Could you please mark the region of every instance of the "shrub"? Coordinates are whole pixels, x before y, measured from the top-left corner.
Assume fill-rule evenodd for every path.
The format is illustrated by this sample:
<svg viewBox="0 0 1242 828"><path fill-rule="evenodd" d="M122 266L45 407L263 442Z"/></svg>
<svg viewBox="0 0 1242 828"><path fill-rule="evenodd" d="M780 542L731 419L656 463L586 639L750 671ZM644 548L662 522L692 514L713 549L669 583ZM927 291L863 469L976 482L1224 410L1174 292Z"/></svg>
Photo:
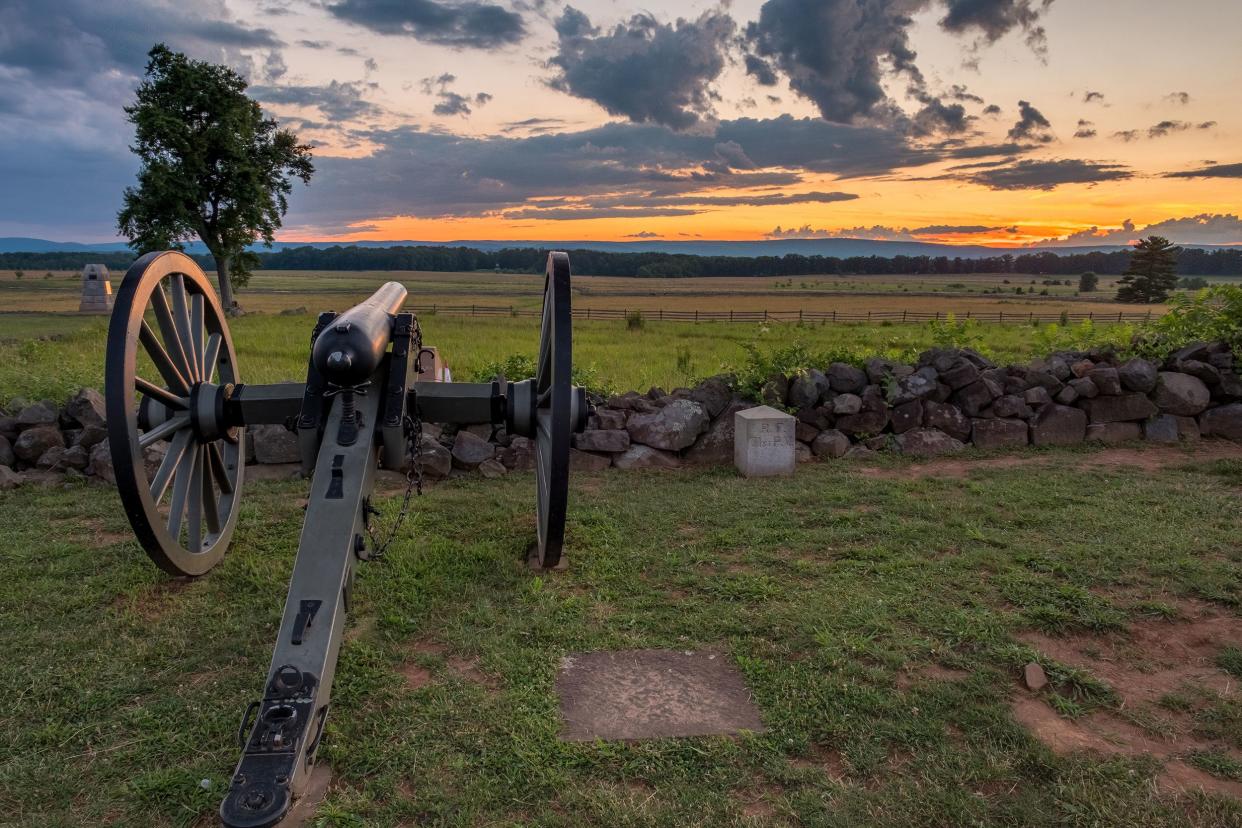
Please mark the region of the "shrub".
<svg viewBox="0 0 1242 828"><path fill-rule="evenodd" d="M16 270L14 273L15 277L19 280L23 279L24 275L24 271L20 270Z"/></svg>
<svg viewBox="0 0 1242 828"><path fill-rule="evenodd" d="M498 375L503 375L507 381L519 381L534 377L537 371L537 362L535 357L525 354L511 354L501 360L486 362L470 374L468 382L485 383L490 382ZM612 386L601 378L595 366L575 363L571 375L572 382L590 392L604 396L609 396L615 392Z"/></svg>
<svg viewBox="0 0 1242 828"><path fill-rule="evenodd" d="M1079 278L1079 292L1093 292L1097 290L1098 286L1098 276L1093 272L1088 271L1081 274Z"/></svg>
<svg viewBox="0 0 1242 828"><path fill-rule="evenodd" d="M982 347L983 335L978 320L970 319L957 320L954 314L949 313L944 320L933 320L927 323L933 344L938 347L949 348L970 348L978 350Z"/></svg>
<svg viewBox="0 0 1242 828"><path fill-rule="evenodd" d="M1242 354L1242 286L1221 284L1199 291L1192 296L1185 294L1176 294L1169 299L1171 309L1167 314L1147 324L1134 340L1133 350L1141 355L1158 358L1193 341L1226 341L1236 354Z"/></svg>
<svg viewBox="0 0 1242 828"><path fill-rule="evenodd" d="M631 331L644 329L645 324L645 320L641 311L635 310L627 312L626 317L626 328Z"/></svg>
<svg viewBox="0 0 1242 828"><path fill-rule="evenodd" d="M1201 290L1209 287L1209 283L1207 279L1203 277L1184 277L1179 280L1178 286L1180 289L1193 290Z"/></svg>

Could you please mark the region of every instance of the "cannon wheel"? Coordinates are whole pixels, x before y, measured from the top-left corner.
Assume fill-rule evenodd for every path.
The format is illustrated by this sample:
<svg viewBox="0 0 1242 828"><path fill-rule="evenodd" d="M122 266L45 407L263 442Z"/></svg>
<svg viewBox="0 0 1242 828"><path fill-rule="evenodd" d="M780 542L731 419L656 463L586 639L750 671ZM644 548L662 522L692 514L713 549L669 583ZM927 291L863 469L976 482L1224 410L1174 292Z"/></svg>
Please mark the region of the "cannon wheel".
<svg viewBox="0 0 1242 828"><path fill-rule="evenodd" d="M105 373L108 437L117 486L128 518L142 546L157 565L174 575L195 576L205 573L223 558L236 522L244 469L243 430L225 427L223 407L239 378L234 348L220 303L206 275L189 257L176 251L141 256L127 271L116 298L108 332ZM151 446L166 449L162 459L146 457Z"/></svg>
<svg viewBox="0 0 1242 828"><path fill-rule="evenodd" d="M535 552L538 566L549 568L559 564L563 548L567 507L570 446L574 390L571 385L572 365L572 323L570 299L570 270L568 256L561 251L548 255L539 352L535 386L536 410L535 454L536 458L538 543Z"/></svg>

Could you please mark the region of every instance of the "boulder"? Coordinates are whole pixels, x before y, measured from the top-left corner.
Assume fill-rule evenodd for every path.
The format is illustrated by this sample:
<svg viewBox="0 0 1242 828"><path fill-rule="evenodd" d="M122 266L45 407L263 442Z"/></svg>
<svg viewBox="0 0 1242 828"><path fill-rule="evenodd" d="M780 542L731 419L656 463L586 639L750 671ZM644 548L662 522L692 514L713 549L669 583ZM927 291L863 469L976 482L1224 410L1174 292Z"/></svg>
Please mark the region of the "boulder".
<svg viewBox="0 0 1242 828"><path fill-rule="evenodd" d="M74 445L65 450L63 461L66 468L84 472L89 464L89 451L80 445Z"/></svg>
<svg viewBox="0 0 1242 828"><path fill-rule="evenodd" d="M1078 398L1083 398L1088 399L1096 397L1102 392L1093 380L1087 377L1072 379L1066 386L1073 390Z"/></svg>
<svg viewBox="0 0 1242 828"><path fill-rule="evenodd" d="M831 405L833 414L839 416L856 414L860 412L862 408L862 398L853 393L846 393L838 394L832 401Z"/></svg>
<svg viewBox="0 0 1242 828"><path fill-rule="evenodd" d="M899 435L895 439L897 449L901 454L918 457L930 457L956 453L964 450L965 446L962 442L937 429L927 428L917 428Z"/></svg>
<svg viewBox="0 0 1242 828"><path fill-rule="evenodd" d="M20 430L17 421L16 417L5 415L0 415L0 436L4 436L11 441L15 440Z"/></svg>
<svg viewBox="0 0 1242 828"><path fill-rule="evenodd" d="M1031 423L1031 443L1038 446L1051 445L1070 445L1080 443L1085 439L1088 416L1082 409L1053 404L1042 408ZM1096 398L1101 399L1122 399L1120 398Z"/></svg>
<svg viewBox="0 0 1242 828"><path fill-rule="evenodd" d="M977 447L983 449L993 449L1017 447L1026 447L1029 443L1029 429L1026 421L1019 419L1009 419L996 418L992 419L973 419L971 441Z"/></svg>
<svg viewBox="0 0 1242 828"><path fill-rule="evenodd" d="M635 391L630 391L620 395L610 397L607 403L607 407L627 411L642 411L647 412L655 410L655 406L645 397Z"/></svg>
<svg viewBox="0 0 1242 828"><path fill-rule="evenodd" d="M831 390L828 377L818 370L813 368L794 378L790 384L787 399L788 406L796 410L817 407L822 396Z"/></svg>
<svg viewBox="0 0 1242 828"><path fill-rule="evenodd" d="M23 430L40 426L54 425L58 423L59 413L56 406L46 401L26 405L18 413L16 418L18 430Z"/></svg>
<svg viewBox="0 0 1242 828"><path fill-rule="evenodd" d="M1114 396L1101 396L1081 402L1081 406L1087 413L1092 423L1102 423L1143 420L1158 413L1156 406L1144 394L1133 392Z"/></svg>
<svg viewBox="0 0 1242 828"><path fill-rule="evenodd" d="M609 468L613 462L613 455L589 452L575 449L570 450L570 470L576 472L598 472Z"/></svg>
<svg viewBox="0 0 1242 828"><path fill-rule="evenodd" d="M1143 430L1140 424L1135 422L1114 422L1112 423L1101 423L1088 425L1085 438L1087 442L1099 442L1109 444L1113 444L1134 441L1141 438Z"/></svg>
<svg viewBox="0 0 1242 828"><path fill-rule="evenodd" d="M18 487L23 481L23 476L19 473L15 471L9 466L4 464L0 464L0 490L10 490Z"/></svg>
<svg viewBox="0 0 1242 828"><path fill-rule="evenodd" d="M1054 396L1054 400L1061 405L1071 405L1080 397L1075 389L1070 385L1066 385Z"/></svg>
<svg viewBox="0 0 1242 828"><path fill-rule="evenodd" d="M627 417L625 410L607 408L597 408L595 412L588 420L588 429L596 430L624 429Z"/></svg>
<svg viewBox="0 0 1242 828"><path fill-rule="evenodd" d="M1051 403L1052 399L1048 389L1042 386L1036 386L1026 390L1023 394L1024 401L1029 405L1035 407L1046 405Z"/></svg>
<svg viewBox="0 0 1242 828"><path fill-rule="evenodd" d="M893 433L900 434L922 425L923 415L923 403L919 398L894 407L889 418Z"/></svg>
<svg viewBox="0 0 1242 828"><path fill-rule="evenodd" d="M59 471L63 471L68 468L65 458L67 450L64 446L53 446L43 453L35 463L36 468L47 470Z"/></svg>
<svg viewBox="0 0 1242 828"><path fill-rule="evenodd" d="M1242 403L1233 403L1204 411L1199 418L1199 424L1201 432L1204 437L1221 437L1236 441L1242 442Z"/></svg>
<svg viewBox="0 0 1242 828"><path fill-rule="evenodd" d="M655 469L665 469L676 468L682 465L682 461L673 453L641 444L633 444L626 452L612 456L612 462L617 468L625 470Z"/></svg>
<svg viewBox="0 0 1242 828"><path fill-rule="evenodd" d="M731 403L733 396L729 379L723 376L717 376L706 379L691 391L690 398L702 405L710 417L715 418ZM624 420L621 425L609 427L624 428Z"/></svg>
<svg viewBox="0 0 1242 828"><path fill-rule="evenodd" d="M685 461L696 464L731 464L734 458L735 414L739 411L754 407L754 403L734 402L724 409L712 423L710 427L685 453Z"/></svg>
<svg viewBox="0 0 1242 828"><path fill-rule="evenodd" d="M656 412L632 414L627 423L627 429L632 441L666 451L679 451L692 445L702 433L708 429L710 422L707 412L701 404L690 400L675 400Z"/></svg>
<svg viewBox="0 0 1242 828"><path fill-rule="evenodd" d="M1159 373L1156 387L1151 394L1151 399L1162 412L1183 416L1196 416L1206 409L1211 399L1210 391L1205 383L1198 378L1184 373L1163 371Z"/></svg>
<svg viewBox="0 0 1242 828"><path fill-rule="evenodd" d="M830 364L827 374L831 390L838 393L844 393L859 394L867 384L867 375L861 370L845 363L837 363Z"/></svg>
<svg viewBox="0 0 1242 828"><path fill-rule="evenodd" d="M1121 365L1117 370L1120 382L1123 388L1129 391L1144 393L1148 393L1154 389L1157 381L1157 367L1152 363L1142 358L1132 358Z"/></svg>
<svg viewBox="0 0 1242 828"><path fill-rule="evenodd" d="M797 441L809 444L813 441L818 434L820 430L814 426L800 419L795 421L795 438Z"/></svg>
<svg viewBox="0 0 1242 828"><path fill-rule="evenodd" d="M1198 442L1201 438L1201 433L1198 422L1194 417L1174 416L1178 423L1179 436L1182 440L1190 442Z"/></svg>
<svg viewBox="0 0 1242 828"><path fill-rule="evenodd" d="M1190 375L1199 379L1210 388L1220 384L1221 380L1221 371L1212 364L1196 360L1185 360L1174 365L1176 371Z"/></svg>
<svg viewBox="0 0 1242 828"><path fill-rule="evenodd" d="M300 453L296 434L286 429L283 425L269 424L258 424L247 427L247 432L253 443L255 461L261 464L279 464L300 462Z"/></svg>
<svg viewBox="0 0 1242 828"><path fill-rule="evenodd" d="M622 452L629 448L631 441L628 431L623 429L610 429L587 431L573 435L573 447L585 451L608 452Z"/></svg>
<svg viewBox="0 0 1242 828"><path fill-rule="evenodd" d="M1088 375L1088 379L1095 385L1101 395L1114 396L1122 393L1122 386L1118 370L1110 366L1095 367Z"/></svg>
<svg viewBox="0 0 1242 828"><path fill-rule="evenodd" d="M881 384L888 377L893 377L897 379L901 379L912 374L914 369L910 366L882 357L873 357L866 360L864 364L864 369L870 383L875 384Z"/></svg>
<svg viewBox="0 0 1242 828"><path fill-rule="evenodd" d="M859 413L837 417L836 428L850 435L877 435L885 430L889 422L888 409L863 408Z"/></svg>
<svg viewBox="0 0 1242 828"><path fill-rule="evenodd" d="M1049 372L1039 369L1033 368L1027 371L1026 380L1032 388L1037 386L1045 388L1050 395L1058 392L1062 388L1063 383Z"/></svg>
<svg viewBox="0 0 1242 828"><path fill-rule="evenodd" d="M967 416L976 417L991 404L993 399L1002 395L993 393L994 388L992 384L980 379L958 390L953 397L953 401Z"/></svg>
<svg viewBox="0 0 1242 828"><path fill-rule="evenodd" d="M843 456L843 459L849 459L866 460L875 456L876 452L863 445L852 445Z"/></svg>
<svg viewBox="0 0 1242 828"><path fill-rule="evenodd" d="M894 405L901 405L923 399L929 398L936 394L939 385L934 369L928 368L923 368L898 382L893 402Z"/></svg>
<svg viewBox="0 0 1242 828"><path fill-rule="evenodd" d="M821 405L815 408L799 410L796 414L798 421L814 428L816 432L832 427L834 419L832 410L830 406Z"/></svg>
<svg viewBox="0 0 1242 828"><path fill-rule="evenodd" d="M1185 346L1169 355L1168 362L1175 363L1187 360L1205 360L1209 359L1212 351L1210 344L1202 341L1196 341Z"/></svg>
<svg viewBox="0 0 1242 828"><path fill-rule="evenodd" d="M103 426L106 420L106 409L104 399L98 391L90 388L82 388L65 404L65 413L72 419L82 426L94 425Z"/></svg>
<svg viewBox="0 0 1242 828"><path fill-rule="evenodd" d="M1159 443L1177 443L1179 439L1179 425L1176 416L1168 414L1162 414L1151 418L1142 424L1143 434L1146 440Z"/></svg>
<svg viewBox="0 0 1242 828"><path fill-rule="evenodd" d="M1095 369L1095 363L1088 359L1081 359L1071 363L1070 367L1072 375L1076 378L1083 378L1087 376L1091 370Z"/></svg>
<svg viewBox="0 0 1242 828"><path fill-rule="evenodd" d="M528 438L520 436L514 436L511 440L509 446L505 447L497 452L497 457L510 471L520 471L533 469L535 462L534 442Z"/></svg>
<svg viewBox="0 0 1242 828"><path fill-rule="evenodd" d="M938 429L963 442L971 438L972 428L971 420L964 415L959 408L951 404L929 402L924 404L924 426Z"/></svg>
<svg viewBox="0 0 1242 828"><path fill-rule="evenodd" d="M996 399L992 406L993 413L999 418L1014 418L1027 419L1033 416L1033 412L1022 397L1008 393Z"/></svg>
<svg viewBox="0 0 1242 828"><path fill-rule="evenodd" d="M821 458L840 458L850 449L850 439L842 432L835 429L829 429L820 433L811 444L811 450L814 455Z"/></svg>
<svg viewBox="0 0 1242 828"><path fill-rule="evenodd" d="M496 448L493 444L475 434L464 430L458 432L454 440L451 451L453 467L468 471L475 470L485 461L495 456Z"/></svg>
<svg viewBox="0 0 1242 828"><path fill-rule="evenodd" d="M939 372L939 380L955 390L962 388L978 380L980 374L979 369L973 362L965 359L960 359L949 368Z"/></svg>
<svg viewBox="0 0 1242 828"><path fill-rule="evenodd" d="M109 444L105 441L94 446L90 452L90 459L87 470L87 474L92 474L104 481L113 484L117 483L110 453Z"/></svg>
<svg viewBox="0 0 1242 828"><path fill-rule="evenodd" d="M764 403L771 406L784 406L788 395L789 385L789 379L781 374L773 374L760 389L759 396Z"/></svg>
<svg viewBox="0 0 1242 828"><path fill-rule="evenodd" d="M1212 390L1214 398L1226 401L1242 400L1242 376L1231 370L1221 371L1221 383Z"/></svg>
<svg viewBox="0 0 1242 828"><path fill-rule="evenodd" d="M795 463L804 463L812 461L814 457L810 446L802 442L796 442L794 447L795 457Z"/></svg>
<svg viewBox="0 0 1242 828"><path fill-rule="evenodd" d="M16 456L14 452L10 440L6 437L0 434L0 466L13 466L16 461Z"/></svg>
<svg viewBox="0 0 1242 828"><path fill-rule="evenodd" d="M54 425L43 424L25 428L19 435L12 447L15 455L25 462L33 464L48 450L54 447L64 447L64 439L59 429Z"/></svg>

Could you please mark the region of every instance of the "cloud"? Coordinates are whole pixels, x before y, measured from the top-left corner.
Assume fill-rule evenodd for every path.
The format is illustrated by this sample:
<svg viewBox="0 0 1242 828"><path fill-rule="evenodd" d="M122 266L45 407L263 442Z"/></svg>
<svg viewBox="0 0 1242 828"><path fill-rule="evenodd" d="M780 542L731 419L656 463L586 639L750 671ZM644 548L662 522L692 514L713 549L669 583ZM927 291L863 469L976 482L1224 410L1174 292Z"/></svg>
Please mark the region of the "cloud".
<svg viewBox="0 0 1242 828"><path fill-rule="evenodd" d="M777 239L804 238L844 238L883 241L924 241L928 239L952 235L978 235L995 232L1017 233L1017 227L974 225L932 225L916 228L902 228L879 225L832 229L816 229L804 224L802 227L785 229L778 226L765 235L769 238Z"/></svg>
<svg viewBox="0 0 1242 828"><path fill-rule="evenodd" d="M556 22L558 50L548 63L558 71L549 83L553 88L597 103L611 114L623 116L637 123L657 123L677 129L689 129L711 112L711 96L708 88L725 67L725 53L736 27L731 17L722 11L707 11L695 20L678 19L674 24L662 24L649 14L639 13L605 33L592 26L586 14L568 6Z"/></svg>
<svg viewBox="0 0 1242 828"><path fill-rule="evenodd" d="M1165 137L1173 133L1186 131L1191 129L1208 130L1217 126L1216 121L1209 121L1197 123L1175 120L1164 120L1148 128L1145 132L1148 139L1155 139ZM1112 137L1127 143L1138 140L1143 136L1144 132L1136 129L1115 132Z"/></svg>
<svg viewBox="0 0 1242 828"><path fill-rule="evenodd" d="M990 43L995 42L1013 29L1019 29L1025 33L1027 44L1041 56L1046 50L1046 34L1039 22L1041 16L1051 4L1052 0L961 0L945 0L949 12L941 21L941 26L951 32L977 31Z"/></svg>
<svg viewBox="0 0 1242 828"><path fill-rule="evenodd" d="M1052 238L1028 244L1027 246L1065 246L1129 244L1142 237L1160 235L1178 243L1191 244L1228 244L1242 242L1242 220L1235 214L1206 214L1168 219L1138 229L1133 221L1127 219L1120 228L1103 229L1095 226L1063 237Z"/></svg>
<svg viewBox="0 0 1242 828"><path fill-rule="evenodd" d="M1027 140L1042 143L1049 143L1056 139L1051 133L1051 123L1042 113L1027 101L1021 100L1019 104L1019 119L1008 132L1008 139L1015 141Z"/></svg>
<svg viewBox="0 0 1242 828"><path fill-rule="evenodd" d="M1163 101L1180 105L1188 105L1191 100L1191 96L1186 91L1179 91L1170 93L1164 96Z"/></svg>
<svg viewBox="0 0 1242 828"><path fill-rule="evenodd" d="M1096 137L1098 133L1092 122L1084 119L1079 119L1074 137L1081 139L1086 139Z"/></svg>
<svg viewBox="0 0 1242 828"><path fill-rule="evenodd" d="M1112 137L1127 143L1140 139L1140 132L1137 130L1125 130L1112 133Z"/></svg>
<svg viewBox="0 0 1242 828"><path fill-rule="evenodd" d="M645 239L660 238L662 234L649 231L641 231L639 232L625 235L624 238Z"/></svg>
<svg viewBox="0 0 1242 828"><path fill-rule="evenodd" d="M334 80L325 85L303 85L251 86L248 92L263 103L317 108L323 115L335 122L355 121L361 118L374 117L382 114L383 109L377 105L364 99L363 94L366 84L359 82L339 82Z"/></svg>
<svg viewBox="0 0 1242 828"><path fill-rule="evenodd" d="M1164 177L1175 178L1242 178L1242 163L1233 163L1229 164L1212 164L1196 169L1166 173Z"/></svg>
<svg viewBox="0 0 1242 828"><path fill-rule="evenodd" d="M1016 232L1016 227L976 225L931 225L910 230L915 235L975 235L1001 231Z"/></svg>
<svg viewBox="0 0 1242 828"><path fill-rule="evenodd" d="M1083 96L1083 103L1090 103L1095 102L1104 103L1105 97L1103 93L1096 91L1086 91Z"/></svg>
<svg viewBox="0 0 1242 828"><path fill-rule="evenodd" d="M471 115L474 106L481 106L491 101L494 96L485 92L479 92L472 96L463 95L449 89L450 85L456 81L456 76L449 73L444 73L438 76L424 78L419 82L424 94L437 96L438 100L433 109L433 114L442 116Z"/></svg>
<svg viewBox="0 0 1242 828"><path fill-rule="evenodd" d="M994 104L992 104L985 107L983 111L983 115L999 115L1002 111L1001 106Z"/></svg>
<svg viewBox="0 0 1242 828"><path fill-rule="evenodd" d="M1065 184L1091 184L1132 178L1133 174L1128 167L1120 164L1074 159L1033 160L1027 158L1004 166L998 166L971 172L961 177L965 180L996 190L1008 190L1027 189L1050 190Z"/></svg>
<svg viewBox="0 0 1242 828"><path fill-rule="evenodd" d="M499 5L471 0L451 3L422 0L342 0L326 5L327 10L335 17L385 35L407 36L417 40L461 49L466 48L491 49L514 44L525 38L526 28L522 16Z"/></svg>

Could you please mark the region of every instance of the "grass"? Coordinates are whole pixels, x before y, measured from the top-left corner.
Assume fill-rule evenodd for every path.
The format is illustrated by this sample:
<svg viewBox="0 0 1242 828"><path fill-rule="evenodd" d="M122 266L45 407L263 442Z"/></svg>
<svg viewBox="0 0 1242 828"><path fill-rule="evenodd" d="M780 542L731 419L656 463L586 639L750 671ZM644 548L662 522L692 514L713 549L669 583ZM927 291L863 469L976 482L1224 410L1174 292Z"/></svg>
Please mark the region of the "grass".
<svg viewBox="0 0 1242 828"><path fill-rule="evenodd" d="M1242 823L1242 806L1227 799L1159 792L1150 759L1052 754L1011 719L1008 701L1030 652L1013 634L1031 627L1053 632L1115 629L1160 601L1196 596L1242 612L1242 515L1230 479L1199 468L1077 470L1075 452L1061 450L1053 463L977 469L969 479L906 478L895 459L891 476L867 475L844 463L803 466L795 480L743 481L723 471L575 476L569 513L569 571L537 576L520 563L533 531L533 477L437 484L417 503L412 525L383 562L361 567L323 755L336 777L318 818L323 826L460 825L1018 825L1217 826ZM0 768L0 811L7 826L208 825L234 761L236 718L261 686L295 550L305 483L249 484L232 550L217 570L192 583L166 578L151 565L132 540L114 495L104 488L22 489L0 495ZM578 650L644 648L717 649L738 663L769 729L747 737L585 744L559 743L553 679L561 656ZM1051 666L1049 674L1068 714L1114 702L1109 689L1088 675ZM1237 706L1198 709L1200 726L1237 749ZM1216 774L1237 771L1215 753L1192 760ZM430 679L415 689L402 674L413 663ZM957 671L952 681L925 671L936 665Z"/></svg>

